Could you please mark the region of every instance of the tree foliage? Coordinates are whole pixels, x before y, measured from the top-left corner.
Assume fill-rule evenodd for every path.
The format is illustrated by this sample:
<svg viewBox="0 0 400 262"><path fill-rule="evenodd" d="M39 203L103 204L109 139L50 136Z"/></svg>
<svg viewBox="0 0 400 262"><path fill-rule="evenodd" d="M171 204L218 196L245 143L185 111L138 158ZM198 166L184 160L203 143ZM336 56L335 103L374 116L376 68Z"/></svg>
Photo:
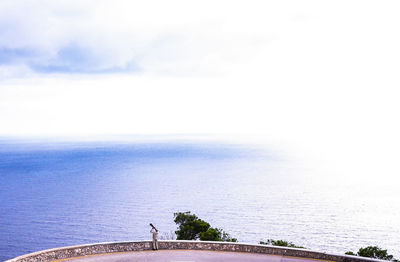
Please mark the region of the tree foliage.
<svg viewBox="0 0 400 262"><path fill-rule="evenodd" d="M174 232L177 234L177 240L195 240L199 239L203 241L216 241L237 242L237 239L232 237L227 233L221 229L211 227L209 223L200 219L194 214L190 212L182 212L174 213L174 221L178 226L178 230Z"/></svg>
<svg viewBox="0 0 400 262"><path fill-rule="evenodd" d="M378 259L387 260L398 262L400 260L394 259L393 260L393 255L388 254L387 250L382 249L377 246L367 246L369 247L361 248L360 248L356 255L354 252L349 251L344 254L349 255L350 255L366 257L374 258Z"/></svg>
<svg viewBox="0 0 400 262"><path fill-rule="evenodd" d="M222 236L221 240L225 242L237 242L237 238L234 238L229 235L231 234L229 234L224 231L222 231Z"/></svg>
<svg viewBox="0 0 400 262"><path fill-rule="evenodd" d="M205 241L218 241L233 242L237 242L237 240L236 238L232 238L230 235L221 229L217 228L213 228L211 227L205 232L201 232L200 235L200 240Z"/></svg>
<svg viewBox="0 0 400 262"><path fill-rule="evenodd" d="M176 231L175 232L177 236L177 240L193 240L198 239L200 238L200 234L201 232L205 232L210 228L210 224L198 218L195 214L191 214L191 212L177 212L179 213L174 213L174 221L178 226L178 230Z"/></svg>
<svg viewBox="0 0 400 262"><path fill-rule="evenodd" d="M294 243L283 240L277 240L269 239L265 242L263 241L258 242L261 244L277 246L289 247L298 248L306 248L304 247L295 245Z"/></svg>
<svg viewBox="0 0 400 262"><path fill-rule="evenodd" d="M365 248L360 248L358 252L357 253L359 256L376 258L386 260L392 260L393 258L393 256L388 254L387 251L388 250L384 250L376 246L369 246Z"/></svg>

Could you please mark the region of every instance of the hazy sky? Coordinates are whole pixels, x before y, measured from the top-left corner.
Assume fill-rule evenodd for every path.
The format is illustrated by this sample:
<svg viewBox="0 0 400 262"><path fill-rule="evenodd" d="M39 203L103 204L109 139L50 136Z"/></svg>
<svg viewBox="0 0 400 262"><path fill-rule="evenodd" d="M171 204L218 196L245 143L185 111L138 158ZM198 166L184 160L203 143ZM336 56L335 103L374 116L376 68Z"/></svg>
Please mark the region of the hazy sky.
<svg viewBox="0 0 400 262"><path fill-rule="evenodd" d="M378 174L385 184L387 179L398 182L400 145L399 103L400 71L400 3L396 1L125 1L100 1L2 0L0 6L0 135L78 136L100 134L204 134L225 137L242 137L282 148L299 156L305 156L314 164L343 177L358 175L368 176L373 184Z"/></svg>

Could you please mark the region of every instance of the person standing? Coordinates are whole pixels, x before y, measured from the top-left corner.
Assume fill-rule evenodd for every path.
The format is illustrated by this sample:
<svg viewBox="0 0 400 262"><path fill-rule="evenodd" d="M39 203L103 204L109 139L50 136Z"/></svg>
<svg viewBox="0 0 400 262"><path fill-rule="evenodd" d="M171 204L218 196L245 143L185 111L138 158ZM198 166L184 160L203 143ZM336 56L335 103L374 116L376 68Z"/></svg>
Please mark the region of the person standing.
<svg viewBox="0 0 400 262"><path fill-rule="evenodd" d="M153 250L158 250L158 231L151 223L150 225L152 228L150 232L151 234L152 232L152 238Z"/></svg>

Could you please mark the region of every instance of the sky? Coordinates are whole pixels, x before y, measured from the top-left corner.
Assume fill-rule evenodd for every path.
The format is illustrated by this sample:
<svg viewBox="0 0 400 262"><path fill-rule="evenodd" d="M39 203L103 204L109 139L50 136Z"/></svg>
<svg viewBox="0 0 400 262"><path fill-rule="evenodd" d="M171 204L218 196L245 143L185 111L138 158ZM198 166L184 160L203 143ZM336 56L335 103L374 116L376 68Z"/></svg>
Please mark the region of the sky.
<svg viewBox="0 0 400 262"><path fill-rule="evenodd" d="M400 60L399 1L308 1L123 1L83 0L79 1L21 0L2 0L0 6L0 137L73 137L127 134L138 135L204 135L258 144L284 151L322 173L356 182L362 177L372 183L398 185L400 134L399 114Z"/></svg>

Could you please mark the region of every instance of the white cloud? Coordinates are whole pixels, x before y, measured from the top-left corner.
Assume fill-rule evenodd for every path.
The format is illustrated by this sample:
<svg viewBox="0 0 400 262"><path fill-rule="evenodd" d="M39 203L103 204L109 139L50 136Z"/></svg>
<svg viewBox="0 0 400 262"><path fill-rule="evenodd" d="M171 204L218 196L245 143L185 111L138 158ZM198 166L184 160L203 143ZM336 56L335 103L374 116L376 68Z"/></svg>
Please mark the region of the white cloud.
<svg viewBox="0 0 400 262"><path fill-rule="evenodd" d="M245 58L250 54L243 51L254 45L259 45L272 37L259 31L261 18L246 17L243 21L239 18L246 6L225 2L223 6L207 1L195 4L184 1L116 1L111 5L109 1L85 1L77 5L67 1L63 2L43 1L33 2L20 0L3 2L0 11L0 52L10 57L10 63L25 64L35 71L46 73L60 72L65 73L79 73L111 71L139 71L167 74L205 74L221 73L221 69L236 61L237 57ZM258 12L257 16L265 15Z"/></svg>
<svg viewBox="0 0 400 262"><path fill-rule="evenodd" d="M196 3L185 1L112 1L87 1L77 6L68 1L63 2L43 1L32 3L28 1L2 1L0 11L0 51L3 50L3 63L0 67L0 74L7 78L1 81L0 94L0 134L19 134L66 135L129 133L139 134L196 133L227 135L256 135L271 144L288 145L288 150L311 161L321 169L321 173L331 173L336 176L359 178L358 174L366 174L373 183L377 173L394 181L400 169L394 156L398 155L400 126L396 120L400 107L397 103L400 65L400 36L396 33L400 18L397 13L399 2L355 1L268 1L203 1ZM48 75L34 72L34 65L49 66L57 65L66 69L60 74ZM87 50L86 60L72 60L81 50ZM71 44L75 45L68 58L59 55ZM84 73L90 72L87 67L96 69L98 74L72 75L80 70ZM98 73L112 69L122 72L111 75ZM128 70L141 70L132 76ZM19 54L10 61L11 54Z"/></svg>

